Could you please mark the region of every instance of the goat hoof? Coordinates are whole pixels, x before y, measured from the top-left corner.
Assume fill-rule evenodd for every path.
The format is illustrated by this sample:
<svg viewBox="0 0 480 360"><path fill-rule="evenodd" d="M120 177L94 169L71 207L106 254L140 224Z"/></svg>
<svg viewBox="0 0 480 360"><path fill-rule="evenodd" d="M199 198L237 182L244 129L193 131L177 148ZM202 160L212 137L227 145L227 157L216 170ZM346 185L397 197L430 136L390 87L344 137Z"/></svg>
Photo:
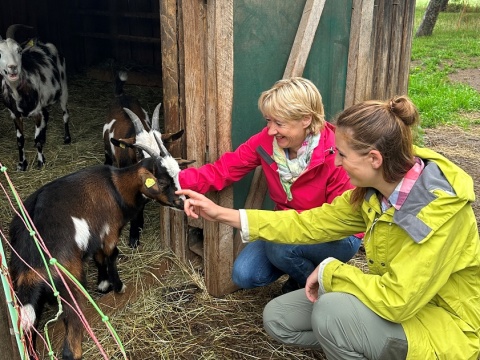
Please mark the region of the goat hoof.
<svg viewBox="0 0 480 360"><path fill-rule="evenodd" d="M70 144L71 142L71 137L67 136L69 137L65 137L64 140L64 144Z"/></svg>
<svg viewBox="0 0 480 360"><path fill-rule="evenodd" d="M26 171L27 169L27 165L28 165L26 160L22 162L19 162L17 165L17 170L20 171Z"/></svg>
<svg viewBox="0 0 480 360"><path fill-rule="evenodd" d="M38 170L42 169L45 164L45 162L39 161L37 161L37 169L40 169Z"/></svg>
<svg viewBox="0 0 480 360"><path fill-rule="evenodd" d="M111 291L112 290L112 286L111 285L108 281L104 280L105 281L101 281L97 286L98 291L105 294Z"/></svg>
<svg viewBox="0 0 480 360"><path fill-rule="evenodd" d="M126 289L126 285L122 284L122 286L120 290L115 292L119 293L123 293L121 294L125 293Z"/></svg>
<svg viewBox="0 0 480 360"><path fill-rule="evenodd" d="M129 244L129 245L132 249L136 249L140 244L140 243L139 239L130 239Z"/></svg>

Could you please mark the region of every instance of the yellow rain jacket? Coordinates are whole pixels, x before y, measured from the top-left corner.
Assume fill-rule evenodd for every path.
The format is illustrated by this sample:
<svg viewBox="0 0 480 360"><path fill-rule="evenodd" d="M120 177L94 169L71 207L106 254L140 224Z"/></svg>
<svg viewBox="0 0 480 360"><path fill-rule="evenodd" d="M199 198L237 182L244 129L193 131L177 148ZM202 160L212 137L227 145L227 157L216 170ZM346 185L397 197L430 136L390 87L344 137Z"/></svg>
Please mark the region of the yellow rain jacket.
<svg viewBox="0 0 480 360"><path fill-rule="evenodd" d="M321 207L299 213L290 210L278 212L251 210L242 210L242 235L244 240L261 239L284 243L318 243L346 237L353 233L365 232L364 243L369 271L366 275L361 269L336 260L329 262L319 276L321 284L327 292L345 292L355 296L382 318L402 325L408 341L408 359L422 360L433 359L459 360L478 359L480 351L480 248L477 224L471 204L475 199L472 178L450 161L432 150L415 147L416 155L425 161L425 167L399 211L392 207L382 214L379 198L374 188L369 190L360 208L353 211L350 201L351 191L347 191L332 202Z"/></svg>

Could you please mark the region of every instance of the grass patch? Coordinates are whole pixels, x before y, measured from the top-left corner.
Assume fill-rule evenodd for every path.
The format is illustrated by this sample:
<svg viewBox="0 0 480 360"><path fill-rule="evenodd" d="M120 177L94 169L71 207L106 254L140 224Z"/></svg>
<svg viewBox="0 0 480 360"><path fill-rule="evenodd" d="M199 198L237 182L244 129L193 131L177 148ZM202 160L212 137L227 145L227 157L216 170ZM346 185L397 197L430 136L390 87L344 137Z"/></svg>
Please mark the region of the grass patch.
<svg viewBox="0 0 480 360"><path fill-rule="evenodd" d="M472 118L471 114L480 110L480 93L468 85L450 82L449 75L464 69L476 69L480 67L480 43L478 35L480 31L480 11L473 12L462 11L460 12L441 12L439 16L432 36L426 37L414 38L412 44L412 64L410 69L409 90L409 95L418 107L421 115L422 126L426 128L444 124L453 124L465 127L472 123ZM416 7L414 33L418 27L424 14L428 1L418 1ZM480 1L469 1L465 8L469 11L473 9L480 9ZM480 119L473 121L479 123ZM453 3L458 5L458 1Z"/></svg>

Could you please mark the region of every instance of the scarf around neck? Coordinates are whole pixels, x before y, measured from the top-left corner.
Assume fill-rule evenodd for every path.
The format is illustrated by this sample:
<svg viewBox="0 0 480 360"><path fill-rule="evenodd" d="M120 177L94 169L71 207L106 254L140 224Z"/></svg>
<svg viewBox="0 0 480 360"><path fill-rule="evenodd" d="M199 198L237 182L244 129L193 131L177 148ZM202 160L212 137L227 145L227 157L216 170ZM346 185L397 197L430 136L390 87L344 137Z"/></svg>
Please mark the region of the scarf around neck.
<svg viewBox="0 0 480 360"><path fill-rule="evenodd" d="M280 180L289 201L293 199L291 192L291 187L296 180L305 170L310 162L313 151L319 143L320 138L320 134L313 135L308 134L297 153L297 157L294 159L287 158L288 150L279 147L276 138L273 139L273 160L277 163Z"/></svg>

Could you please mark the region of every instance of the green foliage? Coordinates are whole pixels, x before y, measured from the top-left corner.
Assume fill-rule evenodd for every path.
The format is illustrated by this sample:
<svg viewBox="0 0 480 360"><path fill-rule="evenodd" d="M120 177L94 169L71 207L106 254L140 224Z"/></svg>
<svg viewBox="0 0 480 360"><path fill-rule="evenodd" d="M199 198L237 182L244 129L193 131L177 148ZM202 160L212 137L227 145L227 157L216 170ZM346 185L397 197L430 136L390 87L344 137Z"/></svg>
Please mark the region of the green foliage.
<svg viewBox="0 0 480 360"><path fill-rule="evenodd" d="M410 70L409 95L417 106L421 115L421 123L424 128L433 127L442 124L454 124L462 126L467 126L472 123L472 118L469 114L478 114L480 107L480 93L468 85L460 83L454 83L449 80L449 75L463 69L475 69L480 67L480 12L468 12L464 11L459 13L447 12L441 12L434 29L432 36L426 37L414 38L412 46L412 61ZM423 16L425 9L417 2L414 34ZM480 2L470 1L468 8L480 9ZM460 1L456 1L457 6Z"/></svg>

